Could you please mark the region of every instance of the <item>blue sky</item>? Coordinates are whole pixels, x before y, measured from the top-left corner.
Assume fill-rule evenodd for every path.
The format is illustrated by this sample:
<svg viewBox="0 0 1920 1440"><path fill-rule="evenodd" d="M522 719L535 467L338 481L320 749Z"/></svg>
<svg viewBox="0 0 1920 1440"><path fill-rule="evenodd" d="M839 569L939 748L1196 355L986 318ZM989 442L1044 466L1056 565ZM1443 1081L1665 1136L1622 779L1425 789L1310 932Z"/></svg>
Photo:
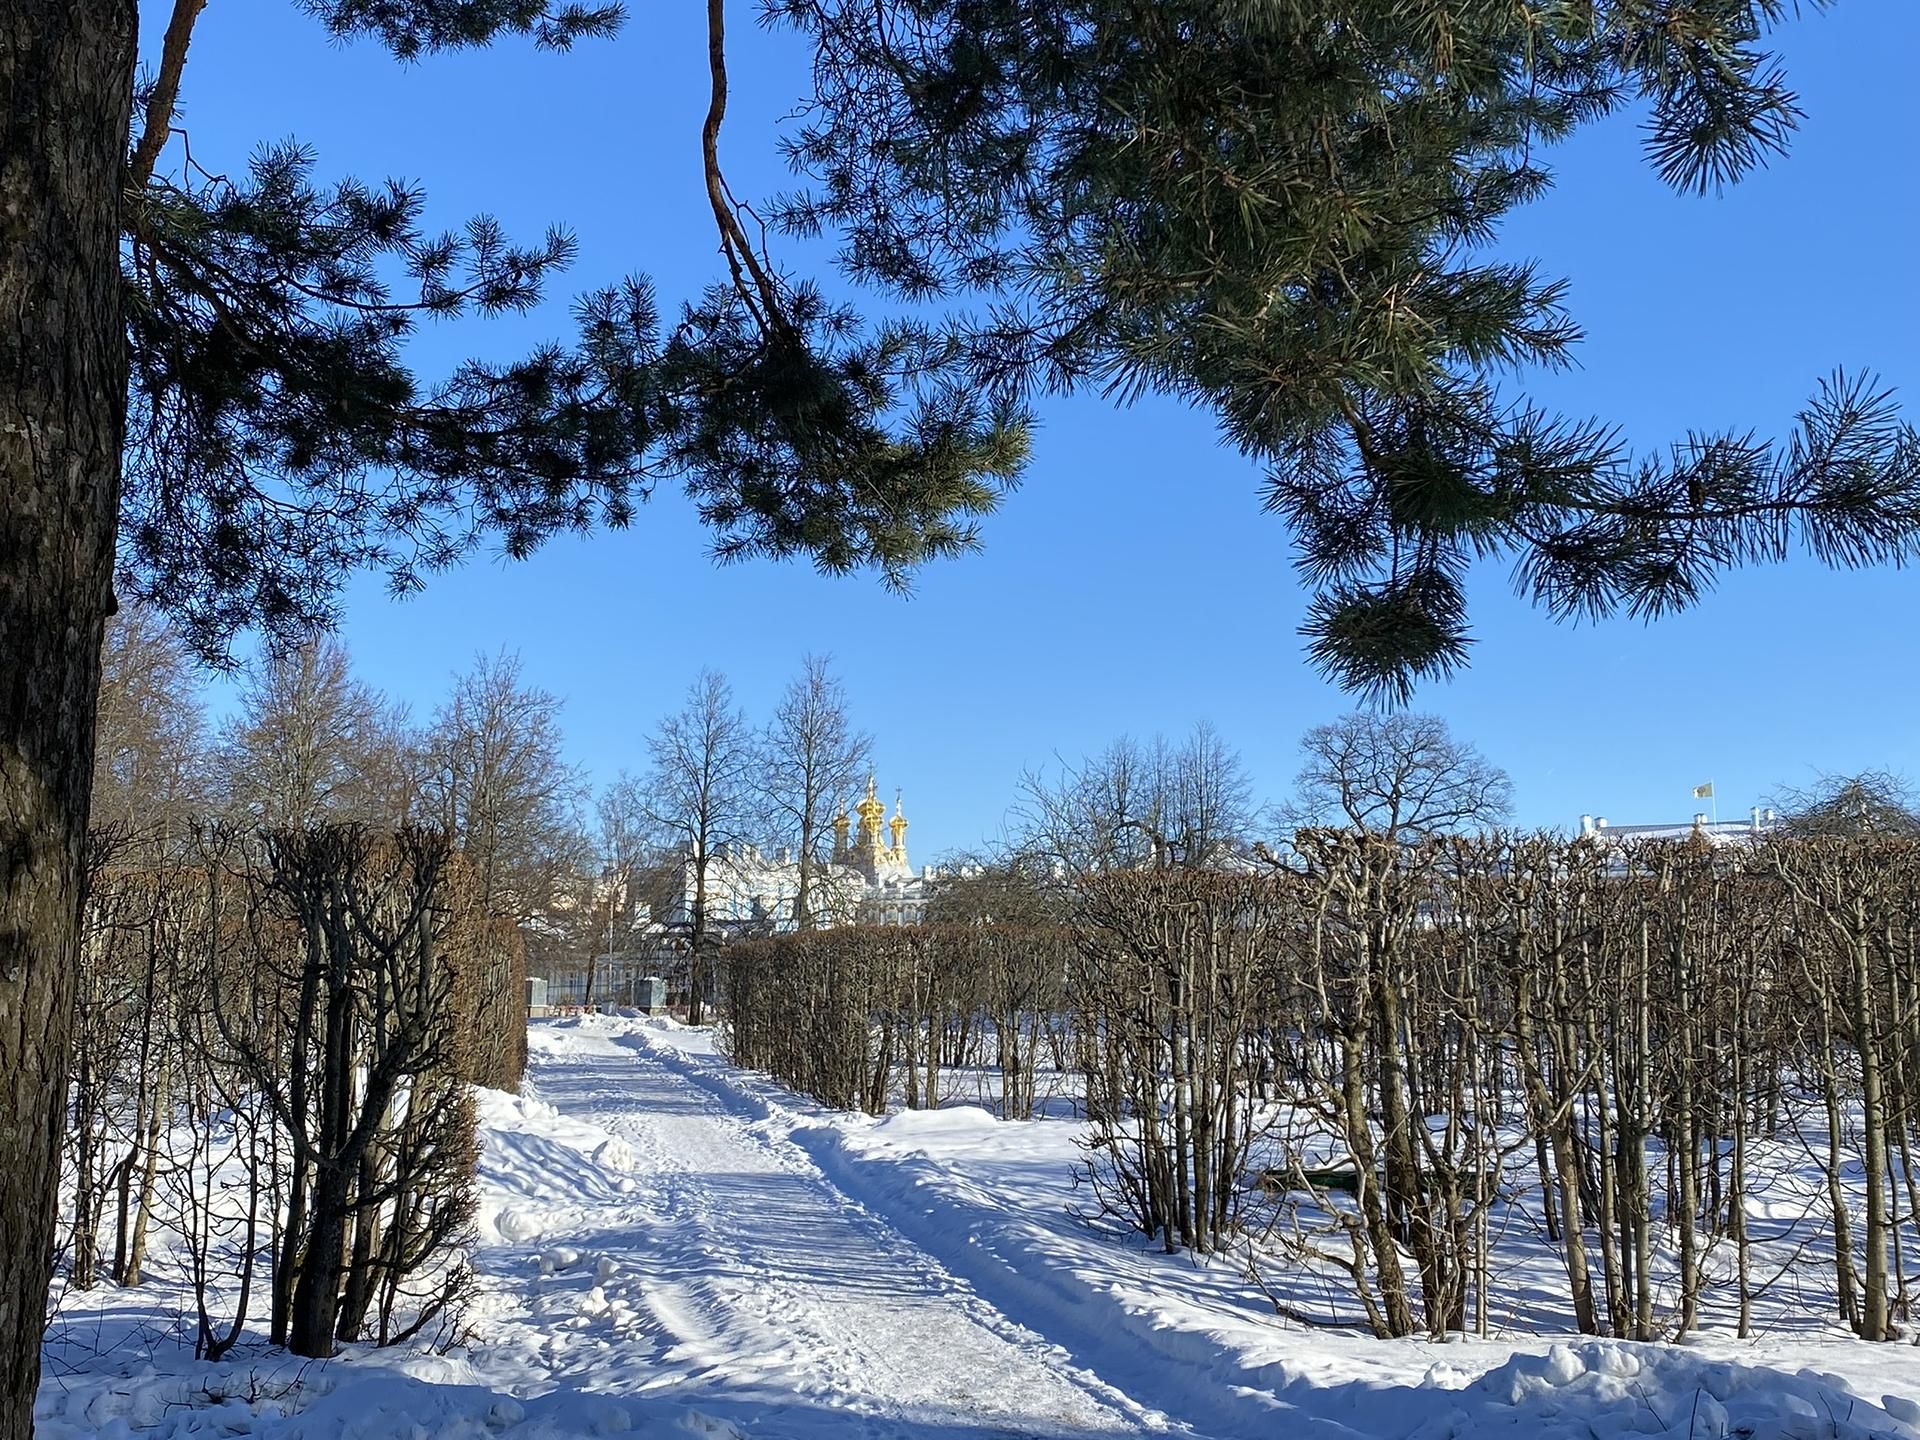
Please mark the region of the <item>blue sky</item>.
<svg viewBox="0 0 1920 1440"><path fill-rule="evenodd" d="M564 697L572 755L598 780L641 763L644 735L702 665L725 671L749 710L763 716L806 651L831 653L874 740L882 787L904 786L917 860L996 835L1022 768L1089 752L1117 734L1179 733L1204 716L1241 749L1265 796L1289 789L1301 731L1352 707L1305 665L1296 631L1305 606L1282 525L1260 512L1258 473L1219 444L1209 421L1159 401L1120 411L1094 398L1046 402L1028 479L986 526L984 553L928 569L908 600L865 578L825 580L799 565L714 566L686 502L663 491L627 532L558 541L522 564L481 556L398 603L371 577L352 586L342 632L365 679L425 713L478 651L517 650L531 680ZM1576 369L1531 385L1546 404L1612 420L1636 446L1659 445L1695 427L1780 431L1833 367L1871 368L1920 405L1920 284L1913 273L1917 126L1908 96L1920 4L1850 0L1784 28L1778 42L1809 116L1790 156L1718 199L1674 196L1639 162L1634 116L1586 132L1556 153L1557 189L1506 229L1502 247L1572 278L1571 307L1588 332ZM209 5L197 29L183 100L197 160L236 169L256 143L294 135L318 149L318 174L423 180L437 227L485 211L528 239L556 220L577 232L581 256L543 313L507 324L448 328L422 337L420 359L429 370L471 351L504 357L564 328L567 295L644 270L670 305L718 273L698 165L706 82L701 6L641 3L623 38L555 57L514 45L400 67L371 45L338 49L290 2ZM1471 592L1477 647L1469 672L1416 698L1512 773L1522 823L1569 826L1585 810L1625 823L1692 814L1691 786L1712 778L1723 818L1818 774L1887 766L1920 778L1912 574L1831 572L1799 562L1730 575L1697 611L1654 625L1556 626L1511 596L1504 565L1486 566ZM734 98L721 148L736 193L762 194L789 184L772 147L777 122L798 95L806 57L790 36L768 36L735 0Z"/></svg>

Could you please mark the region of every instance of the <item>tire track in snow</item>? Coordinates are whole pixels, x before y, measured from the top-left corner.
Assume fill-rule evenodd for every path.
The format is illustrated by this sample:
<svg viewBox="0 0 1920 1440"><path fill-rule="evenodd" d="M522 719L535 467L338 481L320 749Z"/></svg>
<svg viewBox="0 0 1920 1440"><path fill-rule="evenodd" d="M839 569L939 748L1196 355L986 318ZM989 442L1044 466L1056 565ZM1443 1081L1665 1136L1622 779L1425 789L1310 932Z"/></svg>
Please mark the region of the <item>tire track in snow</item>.
<svg viewBox="0 0 1920 1440"><path fill-rule="evenodd" d="M577 1242L608 1257L585 1304L627 1342L645 1342L626 1379L604 1373L619 1363L593 1342L565 1347L549 1361L561 1383L653 1391L689 1387L701 1408L768 1434L798 1434L811 1428L904 1440L985 1440L989 1437L1118 1436L1187 1431L1074 1365L1062 1349L1007 1319L925 1252L835 1188L798 1146L742 1119L690 1078L648 1052L565 1032L533 1053L529 1076L534 1093L563 1112L621 1137L633 1149L633 1192L618 1205L583 1208ZM535 1313L567 1325L564 1296L542 1296Z"/></svg>

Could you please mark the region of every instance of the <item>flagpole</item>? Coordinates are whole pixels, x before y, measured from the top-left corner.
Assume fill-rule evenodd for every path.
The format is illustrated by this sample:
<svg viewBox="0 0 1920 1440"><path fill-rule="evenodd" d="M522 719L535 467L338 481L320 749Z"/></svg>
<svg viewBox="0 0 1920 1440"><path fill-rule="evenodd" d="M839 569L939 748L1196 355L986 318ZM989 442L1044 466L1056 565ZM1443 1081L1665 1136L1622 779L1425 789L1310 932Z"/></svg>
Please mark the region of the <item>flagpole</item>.
<svg viewBox="0 0 1920 1440"><path fill-rule="evenodd" d="M1713 827L1717 830L1717 792L1714 783L1711 779L1703 784L1694 786L1691 792L1693 799L1706 798L1710 800L1710 818Z"/></svg>

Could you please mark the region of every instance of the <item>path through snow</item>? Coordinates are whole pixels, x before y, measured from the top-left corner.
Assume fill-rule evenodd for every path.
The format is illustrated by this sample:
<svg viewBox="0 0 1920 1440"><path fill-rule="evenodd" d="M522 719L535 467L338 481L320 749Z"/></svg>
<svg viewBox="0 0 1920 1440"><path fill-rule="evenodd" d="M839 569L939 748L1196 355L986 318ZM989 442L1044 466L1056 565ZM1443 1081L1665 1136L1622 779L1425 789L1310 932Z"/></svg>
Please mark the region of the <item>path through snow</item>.
<svg viewBox="0 0 1920 1440"><path fill-rule="evenodd" d="M574 1031L563 1042L536 1027L528 1089L538 1099L615 1137L597 1153L622 1175L586 1206L562 1204L495 1215L496 1229L528 1246L527 1263L554 1272L529 1280L522 1323L548 1383L615 1394L692 1386L701 1409L753 1430L947 1440L1188 1432L1071 1364L1063 1352L1006 1318L931 1257L836 1189L791 1140L734 1114L650 1051ZM542 1163L511 1147L489 1163Z"/></svg>

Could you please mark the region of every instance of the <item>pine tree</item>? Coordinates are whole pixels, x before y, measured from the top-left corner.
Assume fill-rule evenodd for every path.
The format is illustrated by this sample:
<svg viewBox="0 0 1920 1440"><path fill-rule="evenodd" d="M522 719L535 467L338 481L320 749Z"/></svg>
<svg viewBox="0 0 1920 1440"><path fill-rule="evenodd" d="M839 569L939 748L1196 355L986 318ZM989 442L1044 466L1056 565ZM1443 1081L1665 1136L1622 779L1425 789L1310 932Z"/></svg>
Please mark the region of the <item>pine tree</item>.
<svg viewBox="0 0 1920 1440"><path fill-rule="evenodd" d="M773 0L774 10L815 44L814 97L788 152L811 186L775 212L791 230L844 232L843 262L853 276L901 297L962 301L983 314L963 348L989 394L1093 384L1123 398L1158 391L1212 410L1230 440L1265 469L1268 505L1292 528L1301 573L1317 592L1304 628L1312 658L1346 687L1397 695L1464 662L1470 643L1464 577L1476 557L1511 558L1519 591L1554 615L1661 615L1695 602L1728 566L1783 558L1797 543L1832 565L1909 559L1920 535L1920 440L1873 380L1838 375L1820 386L1781 443L1703 428L1660 454L1633 456L1606 419L1557 417L1525 398L1525 370L1566 365L1579 334L1560 281L1488 250L1504 218L1549 187L1548 149L1580 127L1632 105L1646 116L1645 160L1676 189L1714 192L1784 150L1800 111L1764 38L1791 0Z"/></svg>

